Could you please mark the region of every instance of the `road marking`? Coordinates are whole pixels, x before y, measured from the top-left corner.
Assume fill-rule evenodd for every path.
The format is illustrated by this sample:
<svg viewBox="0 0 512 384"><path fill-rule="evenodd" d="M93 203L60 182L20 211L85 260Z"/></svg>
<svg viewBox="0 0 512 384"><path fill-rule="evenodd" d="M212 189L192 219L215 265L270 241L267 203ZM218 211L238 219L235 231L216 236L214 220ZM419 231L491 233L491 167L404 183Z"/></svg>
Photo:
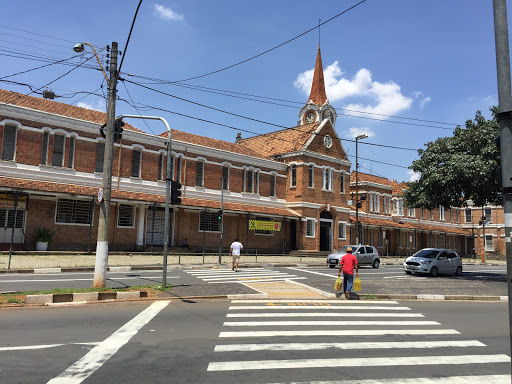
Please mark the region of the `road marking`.
<svg viewBox="0 0 512 384"><path fill-rule="evenodd" d="M349 301L333 300L311 300L267 300L263 301L265 303L318 303L322 304L330 303L328 304L334 303L342 305L349 304L398 304L398 301L374 300ZM233 300L232 303L263 303L262 300L252 300L248 299L246 300Z"/></svg>
<svg viewBox="0 0 512 384"><path fill-rule="evenodd" d="M272 383L275 384L472 384L476 383L485 384L510 384L511 375L477 375L473 376L453 376L429 378L410 378L388 379L376 379L356 380L326 381L282 383Z"/></svg>
<svg viewBox="0 0 512 384"><path fill-rule="evenodd" d="M264 305L256 306L245 306L241 305L239 306L230 306L228 310L257 310L261 309L270 310L344 310L348 309L367 310L378 310L403 311L407 311L412 310L408 307L396 307L374 306L365 306L367 307L347 305L343 306L309 306L288 306L282 305L270 306Z"/></svg>
<svg viewBox="0 0 512 384"><path fill-rule="evenodd" d="M323 276L329 276L327 277L337 278L337 275L335 275L324 273L316 272L304 269L296 268L292 267L288 267L287 269L296 270L306 272Z"/></svg>
<svg viewBox="0 0 512 384"><path fill-rule="evenodd" d="M242 344L216 345L214 351L217 352L236 352L263 351L294 351L321 350L335 348L345 350L374 349L392 349L396 348L400 349L427 348L470 347L485 347L486 345L476 340L464 340L460 341L440 340L442 341L392 342L384 342L330 343L290 343L268 344Z"/></svg>
<svg viewBox="0 0 512 384"><path fill-rule="evenodd" d="M124 345L145 325L150 321L163 309L171 302L169 301L156 301L139 314L90 351L83 357L72 365L58 376L48 382L48 384L76 384L80 383L86 379L97 370Z"/></svg>
<svg viewBox="0 0 512 384"><path fill-rule="evenodd" d="M92 281L92 275L90 278L86 278L64 279L37 279L15 280L0 280L0 283L25 282L25 283L29 282L55 282L78 281ZM107 278L107 280L112 281L123 280L146 279L161 279L163 276L138 276L136 277L123 277ZM176 279L180 276L168 276L166 277L172 279Z"/></svg>
<svg viewBox="0 0 512 384"><path fill-rule="evenodd" d="M207 371L225 371L248 370L277 369L303 368L338 367L396 366L447 365L503 363L510 363L510 357L504 354L495 354L493 355L474 355L444 356L430 356L396 357L363 358L317 359L279 360L217 362L211 362L208 367Z"/></svg>
<svg viewBox="0 0 512 384"><path fill-rule="evenodd" d="M246 274L238 273L238 274L227 277L223 276L217 276L201 277L202 281L227 280L233 279L250 278L264 278L285 277L299 277L296 275L291 275L278 273L272 274Z"/></svg>
<svg viewBox="0 0 512 384"><path fill-rule="evenodd" d="M30 350L33 350L51 348L69 345L97 345L100 343L98 342L85 342L81 343L77 342L78 343L66 343L60 344L38 345L27 346L9 347L0 347L0 352L3 351Z"/></svg>
<svg viewBox="0 0 512 384"><path fill-rule="evenodd" d="M381 312L371 313L349 312L341 313L305 313L294 312L290 313L235 313L227 314L226 317L234 317L238 318L243 317L287 317L320 317L318 316L327 317L410 317L419 317L423 318L425 315L418 313L385 313Z"/></svg>
<svg viewBox="0 0 512 384"><path fill-rule="evenodd" d="M430 335L448 335L461 334L454 329L437 329L433 330L417 329L410 329L406 330L396 329L358 330L351 329L353 330L324 330L298 331L258 331L236 332L221 332L218 337L233 338L260 337L287 337L310 336L373 336L396 335L419 335L423 336Z"/></svg>
<svg viewBox="0 0 512 384"><path fill-rule="evenodd" d="M249 278L235 279L224 281L209 281L208 283L212 284L227 283L253 283L277 281L282 282L288 280L292 280L308 279L304 277L277 277L275 278L260 278L262 279L254 278Z"/></svg>
<svg viewBox="0 0 512 384"><path fill-rule="evenodd" d="M202 270L187 270L186 272L193 275L207 275L212 273L227 274L231 274L234 272L230 269L206 269ZM243 272L275 272L272 270L261 268L243 268Z"/></svg>
<svg viewBox="0 0 512 384"><path fill-rule="evenodd" d="M223 326L300 326L327 326L331 325L336 326L346 326L375 325L397 325L401 326L440 325L440 323L433 321L383 321L379 320L363 321L358 321L353 320L349 321L271 321L261 322L257 321L237 322L236 321L230 322L224 322Z"/></svg>

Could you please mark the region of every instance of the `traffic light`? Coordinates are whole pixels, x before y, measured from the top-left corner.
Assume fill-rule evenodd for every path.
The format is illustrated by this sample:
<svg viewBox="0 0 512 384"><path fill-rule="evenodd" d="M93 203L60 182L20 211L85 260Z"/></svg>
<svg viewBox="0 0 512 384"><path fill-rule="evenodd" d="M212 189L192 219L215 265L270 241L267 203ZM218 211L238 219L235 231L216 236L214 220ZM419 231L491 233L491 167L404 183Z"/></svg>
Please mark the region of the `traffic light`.
<svg viewBox="0 0 512 384"><path fill-rule="evenodd" d="M121 120L123 119L116 119L114 122L114 142L115 142L119 141L122 137L123 128L121 128L125 125L124 121Z"/></svg>
<svg viewBox="0 0 512 384"><path fill-rule="evenodd" d="M181 204L181 198L178 197L182 194L180 190L182 186L182 184L177 181L172 181L171 179L171 205L177 205Z"/></svg>
<svg viewBox="0 0 512 384"><path fill-rule="evenodd" d="M219 210L218 213L218 220L222 220L223 211L221 210Z"/></svg>

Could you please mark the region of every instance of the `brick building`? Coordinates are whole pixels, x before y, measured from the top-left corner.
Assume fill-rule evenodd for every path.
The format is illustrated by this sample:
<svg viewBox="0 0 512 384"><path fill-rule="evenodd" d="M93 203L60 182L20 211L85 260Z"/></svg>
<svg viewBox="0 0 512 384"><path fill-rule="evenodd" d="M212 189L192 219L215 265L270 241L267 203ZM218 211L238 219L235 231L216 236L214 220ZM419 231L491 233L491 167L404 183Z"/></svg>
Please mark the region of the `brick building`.
<svg viewBox="0 0 512 384"><path fill-rule="evenodd" d="M223 201L223 248L227 250L234 237L239 237L248 252L288 253L295 250L314 251L329 251L354 242L355 210L351 202L355 181L350 162L335 130L337 115L326 96L319 48L310 96L300 112L298 126L248 138L238 135L234 142L227 142L172 129L172 178L182 183L182 204L171 207L170 244L175 245L187 238L192 249L219 250L220 224L217 213ZM104 113L0 89L0 248L8 249L12 239L15 249L35 249L33 234L37 228L45 227L55 231L50 250L95 250L100 206L95 199L102 180L105 143L98 129L107 120ZM145 250L161 247L164 242L164 213L167 134L151 135L126 123L121 142L115 144L114 152L109 249L114 250ZM402 196L405 185L382 178L359 173L359 192L367 197L359 212L362 234L361 242L374 244L382 254L403 255L423 247L446 245L466 255L479 241L476 215L460 209L425 211L405 209ZM492 211L492 222L487 225L486 239L489 252L492 239L494 254L503 253L503 209L485 207ZM250 229L250 225L262 222L277 224L280 230Z"/></svg>

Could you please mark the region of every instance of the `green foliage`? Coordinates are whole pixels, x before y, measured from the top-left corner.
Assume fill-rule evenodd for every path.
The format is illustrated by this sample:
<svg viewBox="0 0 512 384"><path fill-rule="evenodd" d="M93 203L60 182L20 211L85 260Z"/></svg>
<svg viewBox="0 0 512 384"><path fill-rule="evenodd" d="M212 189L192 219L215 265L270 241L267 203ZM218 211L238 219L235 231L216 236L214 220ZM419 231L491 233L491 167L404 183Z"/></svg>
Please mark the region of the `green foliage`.
<svg viewBox="0 0 512 384"><path fill-rule="evenodd" d="M501 184L501 177L498 173L498 167L501 162L500 153L494 141L499 136L499 125L495 117L498 108L494 107L490 109L493 115L492 119L487 120L477 111L474 120L467 120L464 128L457 126L452 137L444 137L426 144L426 149L419 149L420 159L416 160L409 168L421 174L420 180L409 183L404 198L408 207L432 209L442 206L447 207L461 207L465 205L467 200L472 200L476 206L483 206L487 203L502 205Z"/></svg>
<svg viewBox="0 0 512 384"><path fill-rule="evenodd" d="M34 240L37 242L49 242L52 240L53 236L56 233L48 228L44 227L40 227L35 230L34 235Z"/></svg>

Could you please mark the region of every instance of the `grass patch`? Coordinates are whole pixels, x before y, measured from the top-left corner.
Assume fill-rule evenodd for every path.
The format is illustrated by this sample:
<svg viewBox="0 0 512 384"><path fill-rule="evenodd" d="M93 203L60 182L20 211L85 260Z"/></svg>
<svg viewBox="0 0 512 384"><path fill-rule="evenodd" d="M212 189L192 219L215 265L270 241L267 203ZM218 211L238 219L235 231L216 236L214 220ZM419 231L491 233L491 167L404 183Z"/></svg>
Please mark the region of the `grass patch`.
<svg viewBox="0 0 512 384"><path fill-rule="evenodd" d="M372 300L377 299L377 296L375 295L367 295L360 297L361 299L366 300Z"/></svg>

